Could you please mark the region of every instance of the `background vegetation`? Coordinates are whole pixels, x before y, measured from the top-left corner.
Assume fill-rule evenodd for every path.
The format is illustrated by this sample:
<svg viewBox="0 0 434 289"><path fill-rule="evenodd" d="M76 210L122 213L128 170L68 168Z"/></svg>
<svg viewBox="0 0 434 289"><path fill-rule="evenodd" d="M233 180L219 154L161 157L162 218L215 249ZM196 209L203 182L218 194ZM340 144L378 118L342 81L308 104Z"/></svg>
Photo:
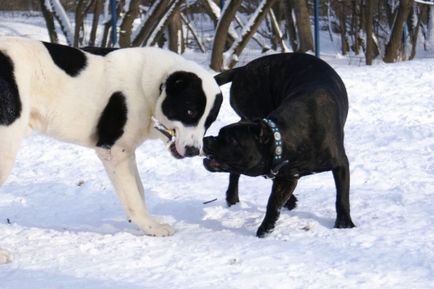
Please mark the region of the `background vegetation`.
<svg viewBox="0 0 434 289"><path fill-rule="evenodd" d="M264 51L270 50L307 52L314 50L313 30L313 1L303 0L126 0L116 0L116 7L110 7L110 0L16 0L18 1L0 1L0 10L31 10L40 11L45 19L51 42L59 42L59 33L64 35L67 43L74 47L89 46L112 47L146 46L155 45L164 46L178 53L183 53L187 48L211 54L210 66L217 71L235 66L246 45L255 45ZM332 41L339 43L341 55L356 55L364 58L370 65L375 57L387 62L410 60L415 57L419 48L431 50L434 39L433 27L434 1L430 0L320 0L320 22L322 31L327 32ZM112 31L112 22L115 21L116 30ZM114 20L112 12L116 15Z"/></svg>

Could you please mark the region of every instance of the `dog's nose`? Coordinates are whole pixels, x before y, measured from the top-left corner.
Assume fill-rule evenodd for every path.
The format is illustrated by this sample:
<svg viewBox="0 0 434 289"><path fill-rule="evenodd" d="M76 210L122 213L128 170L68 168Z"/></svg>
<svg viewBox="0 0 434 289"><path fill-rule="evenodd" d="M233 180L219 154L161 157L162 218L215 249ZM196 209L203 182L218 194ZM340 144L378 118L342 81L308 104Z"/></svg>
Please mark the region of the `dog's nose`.
<svg viewBox="0 0 434 289"><path fill-rule="evenodd" d="M190 157L194 156L199 155L199 151L200 152L198 148L193 146L186 146L185 149L185 155L186 157Z"/></svg>

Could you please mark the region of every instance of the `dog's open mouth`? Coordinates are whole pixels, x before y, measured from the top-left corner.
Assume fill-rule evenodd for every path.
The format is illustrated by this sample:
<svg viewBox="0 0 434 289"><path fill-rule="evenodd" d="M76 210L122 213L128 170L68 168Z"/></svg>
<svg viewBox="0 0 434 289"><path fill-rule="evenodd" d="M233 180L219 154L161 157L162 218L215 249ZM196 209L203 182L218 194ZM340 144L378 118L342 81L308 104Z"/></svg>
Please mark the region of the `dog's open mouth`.
<svg viewBox="0 0 434 289"><path fill-rule="evenodd" d="M170 143L169 148L170 153L171 151L172 156L178 159L181 159L185 157L180 154L179 153L176 148L175 142L171 142L173 143Z"/></svg>
<svg viewBox="0 0 434 289"><path fill-rule="evenodd" d="M203 160L203 164L206 169L211 172L226 172L229 170L227 170L225 165L219 162L215 159L209 156L208 156Z"/></svg>
<svg viewBox="0 0 434 289"><path fill-rule="evenodd" d="M154 128L156 129L168 138L167 146L173 157L180 159L185 158L177 151L175 141L176 137L176 133L175 129L170 129L165 126L161 123L154 117L152 117L152 120L154 124Z"/></svg>

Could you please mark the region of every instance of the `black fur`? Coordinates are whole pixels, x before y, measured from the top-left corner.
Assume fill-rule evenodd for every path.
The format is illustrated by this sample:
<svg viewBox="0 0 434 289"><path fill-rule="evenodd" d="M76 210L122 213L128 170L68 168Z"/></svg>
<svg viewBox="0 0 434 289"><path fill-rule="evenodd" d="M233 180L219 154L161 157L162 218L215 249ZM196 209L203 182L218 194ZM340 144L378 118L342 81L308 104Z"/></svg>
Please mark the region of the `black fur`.
<svg viewBox="0 0 434 289"><path fill-rule="evenodd" d="M212 108L206 120L205 125L205 127L207 130L216 119L217 117L223 101L223 98L221 93L220 93L218 94L217 94Z"/></svg>
<svg viewBox="0 0 434 289"><path fill-rule="evenodd" d="M0 51L0 125L9 125L13 123L16 119L20 117L22 108L17 85L15 80L14 73L14 66L12 60L6 55Z"/></svg>
<svg viewBox="0 0 434 289"><path fill-rule="evenodd" d="M195 126L202 116L205 110L206 102L206 97L202 87L202 80L196 75L190 72L178 71L169 76L165 83L166 97L162 104L162 110L168 119L182 122L185 126Z"/></svg>
<svg viewBox="0 0 434 289"><path fill-rule="evenodd" d="M339 75L324 61L307 54L289 53L266 56L255 60L242 67L214 76L219 85L232 81L230 92L230 104L241 118L241 122L222 127L217 137L205 137L204 142L204 151L208 158L203 161L206 168L213 172L221 171L230 173L230 182L226 195L228 206L238 202L238 183L240 174L252 176L270 175L273 164L275 143L272 131L261 119L265 118L273 120L279 129L282 136L283 159L289 161L278 172L273 182L273 187L267 206L266 216L257 232L257 237L262 237L273 230L282 206L292 209L296 206L296 198L292 195L297 183L298 178L316 172L332 171L336 186L336 228L354 228L350 215L349 190L349 166L344 147L344 126L348 111L348 101L345 87Z"/></svg>
<svg viewBox="0 0 434 289"><path fill-rule="evenodd" d="M78 76L82 70L86 68L87 60L86 56L83 52L78 49L62 45L44 42L43 43L48 51L55 64L66 73L72 77Z"/></svg>
<svg viewBox="0 0 434 289"><path fill-rule="evenodd" d="M101 56L105 56L110 53L116 50L118 50L118 48L105 48L88 46L86 47L79 48L82 50L92 54Z"/></svg>
<svg viewBox="0 0 434 289"><path fill-rule="evenodd" d="M109 101L102 113L97 126L97 132L98 140L96 145L99 147L109 148L121 137L124 132L124 128L127 121L127 108L125 96L122 92L114 92L111 97Z"/></svg>

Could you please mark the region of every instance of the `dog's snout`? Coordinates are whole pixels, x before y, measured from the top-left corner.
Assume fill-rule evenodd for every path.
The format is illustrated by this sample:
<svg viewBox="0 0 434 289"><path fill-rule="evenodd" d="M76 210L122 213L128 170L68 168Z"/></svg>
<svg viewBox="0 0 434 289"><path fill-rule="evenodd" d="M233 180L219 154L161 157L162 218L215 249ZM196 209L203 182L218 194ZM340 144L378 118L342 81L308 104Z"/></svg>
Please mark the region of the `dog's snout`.
<svg viewBox="0 0 434 289"><path fill-rule="evenodd" d="M210 155L212 152L212 148L214 143L216 139L216 137L210 136L203 138L203 150L205 154L206 155Z"/></svg>
<svg viewBox="0 0 434 289"><path fill-rule="evenodd" d="M198 148L193 146L186 146L185 149L185 156L188 157L192 157L198 155L199 155L200 152Z"/></svg>

